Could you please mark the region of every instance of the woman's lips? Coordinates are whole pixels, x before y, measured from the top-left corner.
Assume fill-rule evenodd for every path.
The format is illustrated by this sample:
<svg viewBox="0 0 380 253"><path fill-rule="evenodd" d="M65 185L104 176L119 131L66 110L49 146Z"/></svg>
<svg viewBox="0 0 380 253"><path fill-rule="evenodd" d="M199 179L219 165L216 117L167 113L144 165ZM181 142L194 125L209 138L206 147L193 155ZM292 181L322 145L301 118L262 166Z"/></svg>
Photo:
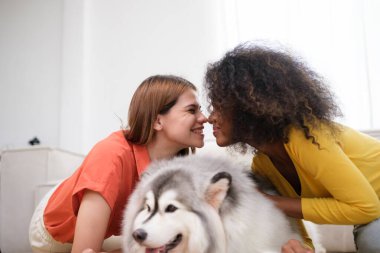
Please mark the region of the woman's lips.
<svg viewBox="0 0 380 253"><path fill-rule="evenodd" d="M213 134L216 138L216 136L220 130L220 128L215 126L213 128Z"/></svg>
<svg viewBox="0 0 380 253"><path fill-rule="evenodd" d="M195 128L191 129L191 130L193 133L203 135L203 131L204 127L199 127Z"/></svg>

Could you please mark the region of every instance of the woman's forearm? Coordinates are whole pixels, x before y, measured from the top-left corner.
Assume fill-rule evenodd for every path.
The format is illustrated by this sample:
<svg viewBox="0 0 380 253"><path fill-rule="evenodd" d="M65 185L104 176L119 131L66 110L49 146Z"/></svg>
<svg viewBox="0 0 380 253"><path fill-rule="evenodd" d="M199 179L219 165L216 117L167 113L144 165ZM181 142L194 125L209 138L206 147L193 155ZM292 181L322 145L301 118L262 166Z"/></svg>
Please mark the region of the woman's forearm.
<svg viewBox="0 0 380 253"><path fill-rule="evenodd" d="M301 199L297 198L293 198L278 196L273 195L265 194L265 196L274 202L276 206L280 209L288 216L299 219L303 219L302 209L301 204Z"/></svg>

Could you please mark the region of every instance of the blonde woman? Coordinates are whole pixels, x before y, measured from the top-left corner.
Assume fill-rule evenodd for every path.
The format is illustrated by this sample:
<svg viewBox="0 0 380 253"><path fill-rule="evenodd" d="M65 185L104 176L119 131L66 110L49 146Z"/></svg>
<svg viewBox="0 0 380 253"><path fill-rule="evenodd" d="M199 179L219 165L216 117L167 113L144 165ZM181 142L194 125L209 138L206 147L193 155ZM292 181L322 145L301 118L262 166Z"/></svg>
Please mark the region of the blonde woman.
<svg viewBox="0 0 380 253"><path fill-rule="evenodd" d="M129 130L121 130L113 133L95 145L75 173L64 181L40 203L33 216L30 227L30 242L34 253L53 252L66 252L79 253L89 248L97 252L101 251L103 240L113 235L120 235L121 229L122 214L128 198L138 181L141 174L152 160L164 159L187 154L196 148L201 148L204 144L203 126L207 119L201 111L196 92L196 87L188 81L180 77L159 75L150 77L143 81L134 94L130 104L128 122ZM120 249L113 252L121 252Z"/></svg>

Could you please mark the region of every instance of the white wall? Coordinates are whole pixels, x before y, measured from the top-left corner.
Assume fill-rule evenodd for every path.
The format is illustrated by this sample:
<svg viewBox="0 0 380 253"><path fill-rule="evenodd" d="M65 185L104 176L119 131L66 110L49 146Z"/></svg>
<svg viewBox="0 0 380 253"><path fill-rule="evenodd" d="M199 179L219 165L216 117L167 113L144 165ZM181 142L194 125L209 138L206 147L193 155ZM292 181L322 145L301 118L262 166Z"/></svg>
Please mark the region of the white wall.
<svg viewBox="0 0 380 253"><path fill-rule="evenodd" d="M85 58L86 39L85 9L85 2L81 0L64 0L62 6L63 19L62 20L62 57L61 102L58 113L60 118L59 137L56 146L75 152L84 153L83 146L83 138L85 117L84 102L86 95L84 91L84 86L86 73Z"/></svg>
<svg viewBox="0 0 380 253"><path fill-rule="evenodd" d="M86 1L85 72L85 85L84 114L86 118L83 127L84 149L88 150L93 143L119 127L121 123L118 118L127 119L127 111L132 94L142 80L151 75L159 73L180 75L190 80L201 88L206 63L217 56L222 51L218 31L219 22L218 0L208 1L199 0L193 1L179 0L121 1L108 2L110 1ZM68 138L70 133L66 133Z"/></svg>
<svg viewBox="0 0 380 253"><path fill-rule="evenodd" d="M295 50L306 55L316 70L329 78L339 98L343 97L343 107L347 122L357 128L380 128L380 100L376 98L380 95L379 54L380 33L377 24L380 6L377 0L332 1L272 0L268 1L218 0L51 0L0 0L0 149L13 148L26 146L28 141L36 135L43 144L85 154L100 139L117 129L126 121L129 102L134 91L140 82L151 74L178 74L195 83L201 90L206 64L217 59L228 49L242 41L268 38L292 44ZM363 34L355 43L349 36L353 31ZM336 59L345 60L349 68L336 68L341 65ZM333 39L339 38L346 46L344 51ZM354 13L356 5L361 7L362 17ZM205 133L208 139L213 139L208 125ZM346 85L353 80L360 85L353 87ZM341 30L330 24L341 24L345 29ZM327 32L333 37L328 39L323 36ZM364 46L367 54L363 54ZM340 9L339 4L346 8Z"/></svg>
<svg viewBox="0 0 380 253"><path fill-rule="evenodd" d="M324 77L336 95L341 108L345 116L338 120L355 128L362 129L380 128L380 74L378 70L380 66L380 36L379 21L380 1L376 0L285 0L269 0L265 1L243 0L233 0L234 4L226 13L231 23L235 23L235 28L230 29L230 45L233 46L240 42L259 39L277 42L287 46L306 61L313 69Z"/></svg>
<svg viewBox="0 0 380 253"><path fill-rule="evenodd" d="M61 66L62 2L57 0L46 1L42 0L25 1L17 0L0 0L0 149L22 146L26 146L30 139L37 135L46 145L58 145L58 140L60 96Z"/></svg>
<svg viewBox="0 0 380 253"><path fill-rule="evenodd" d="M143 79L153 74L172 74L181 75L201 87L206 64L223 53L223 46L220 38L222 21L219 1L153 0L136 1L114 0L110 1L92 0L0 0L0 30L1 34L0 55L0 81L1 87L0 96L0 149L20 147L27 145L27 141L37 135L43 145L57 147L85 154L96 142L121 126L121 119L126 122L129 103L134 90Z"/></svg>

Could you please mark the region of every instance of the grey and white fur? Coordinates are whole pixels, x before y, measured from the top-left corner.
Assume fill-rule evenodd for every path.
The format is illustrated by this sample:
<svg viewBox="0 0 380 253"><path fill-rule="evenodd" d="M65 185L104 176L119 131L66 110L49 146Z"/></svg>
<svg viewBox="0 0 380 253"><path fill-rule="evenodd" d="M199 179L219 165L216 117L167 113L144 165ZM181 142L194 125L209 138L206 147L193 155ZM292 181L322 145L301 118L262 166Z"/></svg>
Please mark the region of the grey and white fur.
<svg viewBox="0 0 380 253"><path fill-rule="evenodd" d="M246 253L281 252L281 246L291 239L301 239L299 233L292 228L288 219L273 203L257 190L256 184L248 174L248 170L224 157L214 157L198 155L192 155L185 157L180 157L165 161L153 162L146 171L129 200L125 212L123 226L123 249L125 253L162 252L179 253Z"/></svg>

